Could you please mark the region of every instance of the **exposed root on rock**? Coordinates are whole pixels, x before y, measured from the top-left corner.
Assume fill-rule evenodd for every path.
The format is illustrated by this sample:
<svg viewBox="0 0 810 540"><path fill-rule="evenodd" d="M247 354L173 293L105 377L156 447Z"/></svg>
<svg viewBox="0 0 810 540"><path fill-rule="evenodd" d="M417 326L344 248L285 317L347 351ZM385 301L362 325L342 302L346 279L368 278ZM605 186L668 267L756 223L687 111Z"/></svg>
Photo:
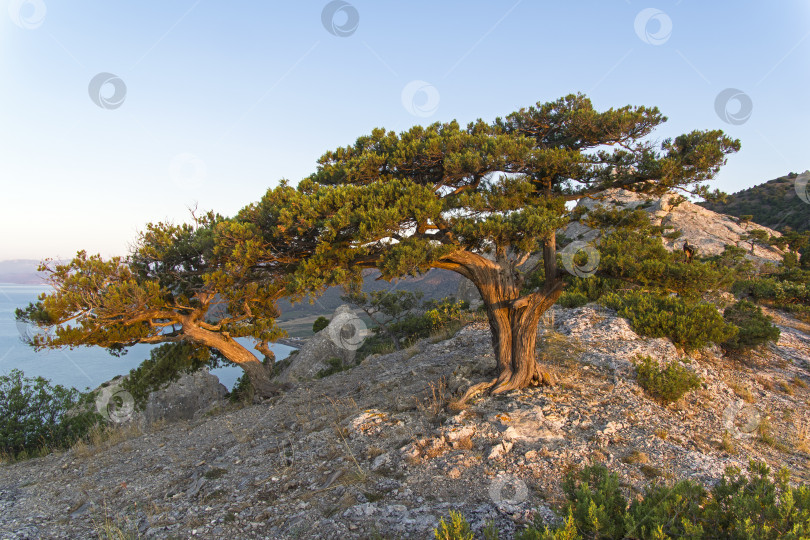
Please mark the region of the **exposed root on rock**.
<svg viewBox="0 0 810 540"><path fill-rule="evenodd" d="M526 383L522 383L512 373L506 372L491 381L479 383L472 386L466 391L459 401L459 403L465 403L469 400L478 395L489 391L489 395L496 395L524 388L542 386L552 386L556 384L556 377L551 373L542 369L538 363L530 380Z"/></svg>

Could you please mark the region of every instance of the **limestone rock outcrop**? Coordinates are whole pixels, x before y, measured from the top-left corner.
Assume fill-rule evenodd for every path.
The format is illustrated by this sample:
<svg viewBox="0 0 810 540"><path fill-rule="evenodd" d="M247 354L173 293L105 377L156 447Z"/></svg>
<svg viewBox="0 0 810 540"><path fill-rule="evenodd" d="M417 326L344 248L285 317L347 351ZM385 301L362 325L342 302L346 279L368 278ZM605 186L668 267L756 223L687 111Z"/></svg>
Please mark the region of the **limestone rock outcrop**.
<svg viewBox="0 0 810 540"><path fill-rule="evenodd" d="M282 383L294 382L312 379L321 371L329 367L329 361L334 358L338 358L345 364L353 362L356 350L361 344L367 333L366 325L354 312L348 305L341 305L336 309L329 325L309 339L299 350L288 367L278 376L278 381Z"/></svg>
<svg viewBox="0 0 810 540"><path fill-rule="evenodd" d="M755 229L762 229L770 236L782 236L779 232L754 223L742 225L733 217L711 211L688 201L678 202L678 194L667 194L658 199L651 199L647 196L620 189L612 189L579 201L577 205L590 211L598 206L609 208L641 208L649 214L653 225L671 227L682 234L678 239L664 239L664 246L670 250L681 249L685 240L698 247L698 256L718 255L723 252L725 244L744 248L749 251L748 257L757 262L780 262L784 253L775 247L755 244L751 252L751 243L745 240L748 233ZM568 239L591 242L597 239L601 233L576 220L568 225L562 232Z"/></svg>

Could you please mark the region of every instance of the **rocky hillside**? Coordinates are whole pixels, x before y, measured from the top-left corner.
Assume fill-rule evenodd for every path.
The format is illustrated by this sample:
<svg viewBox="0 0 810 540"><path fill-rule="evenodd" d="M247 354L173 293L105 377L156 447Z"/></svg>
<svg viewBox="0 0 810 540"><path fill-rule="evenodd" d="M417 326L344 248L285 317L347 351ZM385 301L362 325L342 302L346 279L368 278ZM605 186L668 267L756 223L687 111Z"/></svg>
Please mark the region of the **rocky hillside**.
<svg viewBox="0 0 810 540"><path fill-rule="evenodd" d="M779 230L787 226L798 231L810 230L810 205L807 200L799 197L796 187L797 180L802 177L810 176L810 172L806 172L802 175L792 174L777 178L745 190L730 195L726 203L701 203L701 206L714 211L738 217L745 215L752 215L754 222ZM804 193L807 194L807 183L799 184L799 192L804 188Z"/></svg>
<svg viewBox="0 0 810 540"><path fill-rule="evenodd" d="M798 480L810 482L810 327L785 315L771 312L782 332L778 342L740 359L727 359L714 349L684 356L668 340L640 338L611 310L590 305L575 309L554 308L541 323L538 354L560 380L556 386L479 399L464 409L453 408L449 401L454 393L491 376L494 366L489 330L483 323L472 324L447 341L423 340L404 352L367 358L359 367L321 379L294 384L287 392L266 402L239 409L224 408L195 419L153 427L147 432L127 427L110 440L37 459L0 467L0 538L90 538L107 526L145 538L429 538L440 517L459 509L477 531L492 519L505 539L536 513L551 521L562 499L560 482L565 471L598 461L617 471L629 495L650 481L695 478L710 485L728 465L744 466L751 457L789 468ZM637 353L668 361L676 358L702 378L702 387L671 406L659 406L637 385L631 362Z"/></svg>
<svg viewBox="0 0 810 540"><path fill-rule="evenodd" d="M678 195L669 194L657 199L653 199L621 189L610 189L591 198L581 199L577 206L590 210L598 206L613 208L644 209L650 216L651 222L655 225L671 227L671 231L680 231L680 236L670 239L664 238L664 244L667 249L681 249L685 240L698 247L698 255L703 256L717 255L722 253L725 245L732 245L751 250L751 243L745 239L750 230L763 229L770 236L781 236L777 231L757 224L741 225L732 217L709 210L688 201L678 202ZM562 233L569 239L589 242L598 237L600 233L579 221L570 224ZM755 244L749 257L762 262L780 262L784 253L775 247Z"/></svg>

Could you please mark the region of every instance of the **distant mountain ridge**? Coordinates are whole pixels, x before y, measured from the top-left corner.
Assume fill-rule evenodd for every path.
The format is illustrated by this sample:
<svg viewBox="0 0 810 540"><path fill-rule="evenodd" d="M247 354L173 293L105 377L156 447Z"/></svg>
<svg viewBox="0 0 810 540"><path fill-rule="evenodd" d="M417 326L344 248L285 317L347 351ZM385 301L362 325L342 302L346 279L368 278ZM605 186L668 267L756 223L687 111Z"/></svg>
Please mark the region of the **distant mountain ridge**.
<svg viewBox="0 0 810 540"><path fill-rule="evenodd" d="M43 284L43 280L42 275L37 272L40 261L36 260L20 259L10 260L0 261L0 283L6 283L28 285L39 285Z"/></svg>
<svg viewBox="0 0 810 540"><path fill-rule="evenodd" d="M787 226L797 231L810 230L810 205L801 199L796 192L795 181L798 176L795 172L790 174L777 178L730 195L726 203L708 202L698 203L703 207L713 211L738 217L745 215L751 215L755 223L781 231Z"/></svg>

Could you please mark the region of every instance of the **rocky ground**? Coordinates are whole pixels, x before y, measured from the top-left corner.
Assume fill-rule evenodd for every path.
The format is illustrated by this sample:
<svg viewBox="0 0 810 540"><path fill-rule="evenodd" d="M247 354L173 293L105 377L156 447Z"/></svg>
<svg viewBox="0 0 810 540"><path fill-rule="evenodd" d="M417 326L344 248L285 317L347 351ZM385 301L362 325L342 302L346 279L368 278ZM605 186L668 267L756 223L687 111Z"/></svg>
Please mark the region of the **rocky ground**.
<svg viewBox="0 0 810 540"><path fill-rule="evenodd" d="M576 309L554 308L541 323L538 353L560 380L556 386L479 399L461 410L448 403L455 393L490 377L495 365L486 324L472 324L445 341L424 340L406 351L367 358L359 367L321 379L299 384L275 399L236 410L227 408L199 419L158 426L142 434L136 427L96 446L80 445L66 452L0 467L0 538L90 538L109 528L145 538L429 538L440 517L455 509L461 511L477 531L492 519L505 539L536 513L551 521L562 500L560 481L566 471L599 461L615 471L630 494L648 482L692 478L711 485L728 465L743 466L752 458L789 468L797 480L810 483L810 328L785 314L773 313L783 333L778 343L739 359L728 359L714 349L686 356L665 339L641 339L614 312L591 305ZM703 387L667 408L648 398L635 382L631 361L638 353L669 361L678 357L703 378Z"/></svg>

